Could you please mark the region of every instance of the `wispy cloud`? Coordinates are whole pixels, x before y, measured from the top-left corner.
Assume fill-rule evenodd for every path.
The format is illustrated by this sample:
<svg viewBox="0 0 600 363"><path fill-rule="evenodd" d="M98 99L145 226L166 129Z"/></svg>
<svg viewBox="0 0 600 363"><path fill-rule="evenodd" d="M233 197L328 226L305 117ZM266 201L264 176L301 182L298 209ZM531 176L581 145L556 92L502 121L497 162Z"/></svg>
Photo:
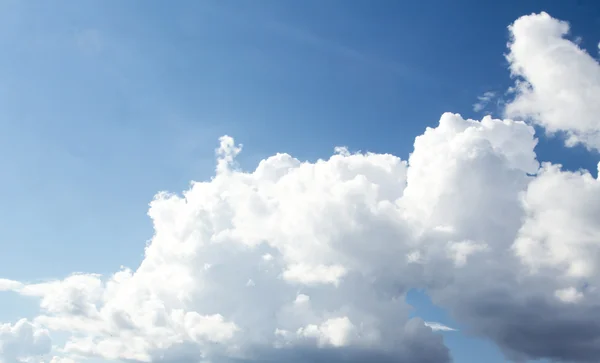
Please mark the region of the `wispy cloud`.
<svg viewBox="0 0 600 363"><path fill-rule="evenodd" d="M384 64L388 67L398 70L404 71L408 70L403 65L392 62L388 62L378 58L374 57L349 46L340 43L334 40L329 39L309 30L277 22L270 22L269 27L283 35L293 38L302 43L323 49L347 58L362 62L380 64Z"/></svg>
<svg viewBox="0 0 600 363"><path fill-rule="evenodd" d="M475 112L479 112L485 109L486 106L496 97L496 93L491 91L487 91L481 96L477 96L478 102L477 101L474 105L473 103L473 109Z"/></svg>
<svg viewBox="0 0 600 363"><path fill-rule="evenodd" d="M280 21L271 14L253 9L246 9L240 11L239 7L233 8L222 2L203 2L203 11L210 11L237 25L242 24L249 24L298 44L311 47L325 53L351 61L374 70L385 72L390 75L409 81L416 86L422 85L429 86L439 86L440 82L425 71L414 65L410 65L396 59L392 59L365 49L360 49L354 45L346 44L339 40L319 33L300 24Z"/></svg>
<svg viewBox="0 0 600 363"><path fill-rule="evenodd" d="M373 69L379 69L394 75L414 82L432 85L437 85L438 81L434 79L425 72L417 68L398 61L386 58L380 55L376 55L368 51L350 46L307 29L294 25L287 24L275 21L263 22L264 26L282 36L329 53L364 65Z"/></svg>
<svg viewBox="0 0 600 363"><path fill-rule="evenodd" d="M0 292L3 291L14 291L19 289L22 288L23 284L17 281L10 280L2 278L0 278Z"/></svg>
<svg viewBox="0 0 600 363"><path fill-rule="evenodd" d="M458 331L458 330L447 326L437 322L424 322L425 326L429 327L434 331Z"/></svg>

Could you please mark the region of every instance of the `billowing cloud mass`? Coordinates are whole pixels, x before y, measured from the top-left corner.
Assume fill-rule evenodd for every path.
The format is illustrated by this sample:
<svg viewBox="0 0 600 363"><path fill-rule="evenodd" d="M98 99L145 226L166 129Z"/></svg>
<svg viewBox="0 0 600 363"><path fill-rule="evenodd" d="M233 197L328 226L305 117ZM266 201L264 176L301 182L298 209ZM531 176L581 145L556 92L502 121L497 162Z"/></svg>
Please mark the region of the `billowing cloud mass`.
<svg viewBox="0 0 600 363"><path fill-rule="evenodd" d="M3 326L0 331L2 362L26 361L37 355L51 353L48 331L68 334L68 339L52 362L93 357L134 362L403 362L440 363L452 361L438 331L452 328L411 317L404 295L411 288L426 289L434 302L448 310L466 332L493 340L512 361L546 358L556 361L593 362L600 356L600 181L587 172L565 172L558 166L536 160L534 128L523 122L486 117L479 121L466 119L457 114L445 113L437 125L417 137L408 161L389 154L355 153L339 147L329 159L305 163L287 154L277 154L261 161L254 171L237 170L234 159L243 150L228 136L221 137L215 176L210 181L196 182L181 195L160 192L149 206L155 232L138 269L124 269L112 275L76 274L55 282L33 283L0 280L0 288L40 300L40 314L32 321ZM517 97L507 110L510 114L526 116L550 131L565 131L570 141L598 147L599 64L563 37L569 27L543 13L520 18L511 27L510 59L512 73L521 77Z"/></svg>

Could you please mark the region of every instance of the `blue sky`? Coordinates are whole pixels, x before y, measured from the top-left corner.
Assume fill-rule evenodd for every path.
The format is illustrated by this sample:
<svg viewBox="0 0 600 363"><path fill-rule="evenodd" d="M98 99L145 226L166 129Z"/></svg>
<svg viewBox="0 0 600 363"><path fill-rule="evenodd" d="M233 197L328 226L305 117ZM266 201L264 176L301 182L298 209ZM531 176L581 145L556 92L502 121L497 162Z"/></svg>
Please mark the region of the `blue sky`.
<svg viewBox="0 0 600 363"><path fill-rule="evenodd" d="M458 112L465 117L480 118L486 111L501 117L494 103L479 113L472 110L478 96L489 90L501 94L512 85L505 57L509 24L522 15L543 10L572 24L571 34L582 37L581 47L596 55L600 38L600 5L591 0L565 1L345 1L255 1L93 1L31 2L5 1L0 4L0 44L4 50L0 60L0 160L3 170L0 187L5 192L0 213L0 277L23 281L65 277L74 271L110 274L123 265L136 267L142 259L145 242L152 237L151 220L147 217L148 204L159 190L182 191L193 180L208 179L214 172L214 151L220 135L229 134L248 147L238 158L243 168L253 168L258 161L277 152L287 152L303 161L330 156L334 146L345 145L350 149L398 155L404 159L412 152L414 138L428 126L435 126L444 111ZM456 363L505 362L493 344L459 332L443 333ZM564 164L569 169L595 169L599 156L580 147L564 149L561 139L546 138L539 132L538 158ZM36 307L8 293L0 293L0 322L33 315ZM408 296L419 317L464 329L417 291Z"/></svg>

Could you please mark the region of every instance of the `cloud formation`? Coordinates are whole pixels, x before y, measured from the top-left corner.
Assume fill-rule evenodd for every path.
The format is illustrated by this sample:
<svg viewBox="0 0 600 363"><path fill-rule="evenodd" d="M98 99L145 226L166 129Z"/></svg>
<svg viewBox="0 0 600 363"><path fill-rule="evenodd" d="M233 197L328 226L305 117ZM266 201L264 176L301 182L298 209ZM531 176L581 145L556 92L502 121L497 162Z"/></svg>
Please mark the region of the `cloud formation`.
<svg viewBox="0 0 600 363"><path fill-rule="evenodd" d="M600 112L600 67L596 59L578 46L578 44L565 38L569 34L569 23L552 18L548 13L542 13L522 17L509 27L511 38L507 59L510 63L511 74L518 80L515 86L516 98L506 108L507 117L524 117L543 127L550 133L562 132L567 135L566 146L581 144L591 149L600 150L599 116Z"/></svg>
<svg viewBox="0 0 600 363"><path fill-rule="evenodd" d="M600 356L599 282L600 242L600 181L588 172L567 172L549 162L540 165L536 158L534 128L524 122L486 117L479 121L445 112L436 128L429 128L414 140L414 151L406 161L390 154L354 153L339 147L329 159L305 163L287 154L276 154L260 162L253 172L237 169L234 159L243 150L230 136L221 137L214 178L194 184L181 195L160 192L149 206L155 234L145 250L143 262L135 269L125 268L110 276L78 273L61 280L39 283L0 280L0 288L40 300L40 314L32 321L2 326L0 333L2 363L26 361L40 355L55 363L68 358L83 361L89 357L136 362L391 362L451 362L441 335L433 331L452 329L412 317L404 296L410 288L425 288L435 303L447 309L468 332L494 340L510 360L545 358L561 361L590 362ZM570 143L581 142L594 149L599 126L597 103L591 98L598 88L593 76L583 82L580 72L596 74L600 66L574 44L562 38L569 27L544 13L520 18L511 27L511 71L519 77L517 96L506 112L525 116L550 131L565 131ZM68 340L53 359L48 331L68 334ZM535 69L542 66L574 76L548 80Z"/></svg>
<svg viewBox="0 0 600 363"><path fill-rule="evenodd" d="M26 359L45 355L49 353L51 349L51 342L48 331L24 319L22 319L14 324L0 324L0 362L5 363L15 363L22 362Z"/></svg>
<svg viewBox="0 0 600 363"><path fill-rule="evenodd" d="M482 95L477 97L478 101L474 104L473 105L473 111L478 112L483 111L490 102L496 97L496 93L491 91L487 91Z"/></svg>
<svg viewBox="0 0 600 363"><path fill-rule="evenodd" d="M457 331L456 329L452 328L437 322L425 322L424 324L429 327L434 331Z"/></svg>

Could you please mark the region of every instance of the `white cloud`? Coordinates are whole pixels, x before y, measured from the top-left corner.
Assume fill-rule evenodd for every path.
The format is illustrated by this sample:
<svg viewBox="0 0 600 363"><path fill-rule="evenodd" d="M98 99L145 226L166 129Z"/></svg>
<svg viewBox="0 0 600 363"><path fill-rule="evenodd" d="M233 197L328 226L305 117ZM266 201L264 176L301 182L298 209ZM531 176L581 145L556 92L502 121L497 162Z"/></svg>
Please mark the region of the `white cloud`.
<svg viewBox="0 0 600 363"><path fill-rule="evenodd" d="M510 63L511 72L518 80L516 87L517 96L513 102L507 105L506 112L509 117L526 117L545 128L547 132L565 132L567 136L566 144L570 146L581 143L589 148L600 149L600 78L600 66L597 60L583 50L575 43L564 38L569 32L569 24L553 18L545 12L522 17L509 27L512 37L507 58Z"/></svg>
<svg viewBox="0 0 600 363"><path fill-rule="evenodd" d="M297 304L305 304L309 302L310 301L310 297L304 294L298 294L295 300L296 305Z"/></svg>
<svg viewBox="0 0 600 363"><path fill-rule="evenodd" d="M308 285L317 284L332 284L337 286L340 282L340 279L348 272L343 266L339 265L326 266L322 265L312 266L304 264L293 264L283 272L283 277L290 282L295 282Z"/></svg>
<svg viewBox="0 0 600 363"><path fill-rule="evenodd" d="M590 204L592 214L576 214L571 208L594 198L596 189L582 187L597 182L584 174L566 174L555 167L530 178L538 169L532 128L523 123L486 117L479 122L448 113L443 115L438 127L429 129L415 140L415 149L407 163L392 155L336 153L327 160L303 163L283 153L262 161L253 173L235 169L235 155L241 151L229 137L222 138L216 176L208 182L195 183L181 196L161 192L151 204L149 214L154 223L155 235L145 251L145 259L135 271L125 269L109 277L79 274L61 280L35 284L3 283L23 295L39 297L42 314L35 319L36 324L72 335L63 350L67 354L144 362L169 357L180 360L202 357L218 362L226 357L245 359L280 357L295 360L306 354L329 354L346 349L358 349L364 354L406 357L406 361L448 361L448 351L432 332L441 326L420 330L410 318L404 295L411 286L427 286L434 299L452 311L471 305L469 294L484 294L491 287L507 288L516 296L530 292L539 299L556 301L555 293L569 282L547 278L592 278L594 269L575 276L560 271L539 273L529 267L538 265L595 264L593 255L575 252L586 247L580 233L587 233L595 204ZM556 253L532 254L521 243L563 231L568 222L573 238L573 255ZM556 220L539 220L537 209L558 212L565 210ZM542 197L556 188L566 197L547 198ZM595 295L589 294L577 301L580 306ZM481 322L478 318L470 323L477 328ZM421 344L428 347L425 353L417 349ZM545 242L538 250L553 247Z"/></svg>
<svg viewBox="0 0 600 363"><path fill-rule="evenodd" d="M437 322L425 322L424 325L430 328L434 331L457 331L456 329L452 328Z"/></svg>
<svg viewBox="0 0 600 363"><path fill-rule="evenodd" d="M441 268L433 276L452 276L456 264L464 263L464 269L486 263L478 260L480 245L463 242L448 245L448 241L485 241L491 246L511 243L505 238L518 229L521 209L518 197L529 181L526 172L536 172L533 131L523 123L485 118L482 122L466 120L455 114L444 114L437 129L428 129L416 142L408 164L393 155L337 153L325 160L305 164L283 153L262 161L255 171L247 173L235 169L235 154L240 151L231 138L222 137L216 176L210 181L195 184L182 196L160 193L151 204L150 213L156 233L145 251L145 259L135 272L125 269L106 279L96 275L74 275L60 281L23 285L19 293L40 298L42 313L35 321L49 328L74 334L64 349L66 353L114 359L149 361L164 357L252 357L257 349L266 355L280 354L272 350L282 336L286 338L284 346L299 357L308 349L357 349L379 355L404 356L417 361L448 361L448 351L431 331L414 327L404 295L409 287L424 283L422 265L409 264L405 256L417 250L425 263ZM424 353L416 347L423 344L429 347Z"/></svg>
<svg viewBox="0 0 600 363"><path fill-rule="evenodd" d="M574 303L578 302L583 298L583 294L573 287L569 287L569 288L560 289L555 291L555 296L560 300L566 303Z"/></svg>
<svg viewBox="0 0 600 363"><path fill-rule="evenodd" d="M0 288L40 299L40 314L28 326L63 332L70 337L60 352L70 357L96 357L137 362L253 361L334 362L350 355L356 361L440 363L451 361L442 337L432 331L452 328L410 317L404 294L412 287L426 288L434 302L449 310L461 325L496 342L509 359L520 360L543 358L584 362L600 355L600 322L597 317L600 251L600 181L587 173L563 172L558 165L544 164L541 170L535 154L534 128L523 122L485 117L480 121L463 119L459 114L444 113L436 128L429 128L416 139L408 162L390 154L354 153L339 147L329 159L303 163L287 154L276 154L260 162L254 171L241 171L234 162L241 149L230 136L221 137L215 176L207 181L194 183L182 195L158 193L149 210L155 233L146 249L143 262L134 270L124 269L112 275L76 274L61 280L32 284L0 279ZM512 28L511 59L513 73L524 76L536 92L521 88L516 100L509 107L509 113L526 113L543 126L563 130L593 146L591 115L598 115L593 99L571 100L579 92L594 92L594 86L578 84L579 61L587 56L561 38L566 26L543 14L519 19ZM576 73L559 101L553 99L557 82L569 82L567 77L547 81L532 66ZM38 347L25 344L19 354L31 355ZM576 62L566 67L563 51ZM522 47L543 51L543 58ZM576 122L562 117L572 114L579 116Z"/></svg>
<svg viewBox="0 0 600 363"><path fill-rule="evenodd" d="M16 363L25 362L32 359L46 356L51 350L51 342L48 331L24 319L13 324L0 324L0 362L5 363Z"/></svg>
<svg viewBox="0 0 600 363"><path fill-rule="evenodd" d="M482 95L477 97L478 101L474 104L473 105L473 109L475 112L479 112L485 109L486 106L491 102L494 97L496 97L496 93L491 91L487 91Z"/></svg>
<svg viewBox="0 0 600 363"><path fill-rule="evenodd" d="M34 296L41 297L41 308L51 313L63 313L73 315L78 315L93 316L98 313L94 304L101 298L102 292L102 283L98 275L75 274L61 281L56 281L41 283L31 284L18 288L18 292L25 296Z"/></svg>
<svg viewBox="0 0 600 363"><path fill-rule="evenodd" d="M320 346L329 345L336 347L342 347L351 343L353 337L356 333L356 328L348 318L349 317L342 317L338 318L329 319L318 326L313 324L298 329L297 334L300 336L308 338L315 338Z"/></svg>
<svg viewBox="0 0 600 363"><path fill-rule="evenodd" d="M17 291L23 287L23 284L17 281L16 281L0 278L0 292L3 291Z"/></svg>
<svg viewBox="0 0 600 363"><path fill-rule="evenodd" d="M234 322L225 322L223 317L219 314L215 314L208 316L202 316L195 312L189 312L185 314L183 324L190 337L195 341L206 341L216 343L221 343L232 339L234 335L239 329Z"/></svg>
<svg viewBox="0 0 600 363"><path fill-rule="evenodd" d="M583 282L592 279L597 281L600 252L600 224L591 222L600 218L600 181L587 172L562 172L557 165L545 164L538 176L528 187L523 199L526 217L513 247L524 264L534 271L546 268L555 270L566 278L579 280Z"/></svg>

